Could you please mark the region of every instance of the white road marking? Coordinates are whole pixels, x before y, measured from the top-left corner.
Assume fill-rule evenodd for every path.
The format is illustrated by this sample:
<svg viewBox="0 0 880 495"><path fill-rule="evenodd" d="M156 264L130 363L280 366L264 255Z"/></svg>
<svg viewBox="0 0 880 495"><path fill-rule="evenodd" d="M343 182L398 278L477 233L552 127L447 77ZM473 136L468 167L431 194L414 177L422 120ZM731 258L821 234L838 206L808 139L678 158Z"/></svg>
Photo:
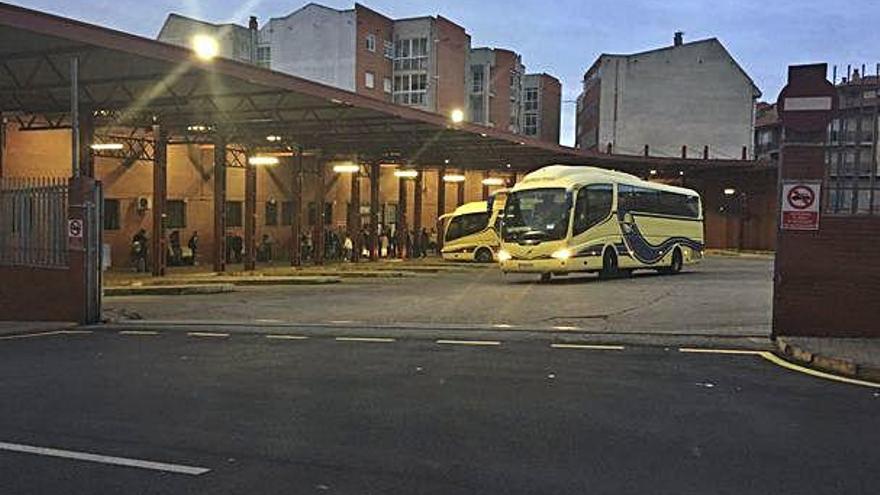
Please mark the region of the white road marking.
<svg viewBox="0 0 880 495"><path fill-rule="evenodd" d="M202 332L188 332L187 335L193 337L197 337L222 338L229 337L229 333Z"/></svg>
<svg viewBox="0 0 880 495"><path fill-rule="evenodd" d="M451 340L441 339L436 341L437 344L460 345L483 346L500 346L502 342L498 341L487 341L465 340Z"/></svg>
<svg viewBox="0 0 880 495"><path fill-rule="evenodd" d="M626 348L621 345L610 345L588 344L581 344L559 343L551 343L550 347L557 349L578 349L601 350L623 350Z"/></svg>
<svg viewBox="0 0 880 495"><path fill-rule="evenodd" d="M880 383L873 382L851 378L836 375L798 365L785 360L770 352L765 351L758 354L764 359L782 367L795 371L816 377L850 384L863 386L880 389Z"/></svg>
<svg viewBox="0 0 880 495"><path fill-rule="evenodd" d="M334 324L344 324L355 323L351 320L330 320L329 323Z"/></svg>
<svg viewBox="0 0 880 495"><path fill-rule="evenodd" d="M389 343L396 342L396 339L392 338L378 337L336 337L335 340L342 342L360 342L383 343Z"/></svg>
<svg viewBox="0 0 880 495"><path fill-rule="evenodd" d="M297 335L275 334L269 334L264 337L268 339L287 340L305 340L309 338L308 336Z"/></svg>
<svg viewBox="0 0 880 495"><path fill-rule="evenodd" d="M270 323L281 323L282 321L283 320L275 319L258 319L255 321L259 322Z"/></svg>
<svg viewBox="0 0 880 495"><path fill-rule="evenodd" d="M702 348L678 348L679 352L686 353L722 354L749 355L761 355L761 351L737 349L724 349Z"/></svg>
<svg viewBox="0 0 880 495"><path fill-rule="evenodd" d="M513 328L513 325L507 324L493 324L492 326L496 328Z"/></svg>
<svg viewBox="0 0 880 495"><path fill-rule="evenodd" d="M579 328L580 327L572 326L554 326L551 328L558 330L578 330Z"/></svg>
<svg viewBox="0 0 880 495"><path fill-rule="evenodd" d="M143 336L152 336L159 335L158 331L134 330L124 330L119 332L120 335Z"/></svg>
<svg viewBox="0 0 880 495"><path fill-rule="evenodd" d="M25 445L14 443L0 442L0 450L62 458L129 467L191 475L196 476L210 472L209 468L159 462L120 457L110 456L51 448Z"/></svg>
<svg viewBox="0 0 880 495"><path fill-rule="evenodd" d="M92 334L94 331L86 330L54 330L56 331L51 331L14 335L0 337L0 340L22 339L56 335L75 335Z"/></svg>

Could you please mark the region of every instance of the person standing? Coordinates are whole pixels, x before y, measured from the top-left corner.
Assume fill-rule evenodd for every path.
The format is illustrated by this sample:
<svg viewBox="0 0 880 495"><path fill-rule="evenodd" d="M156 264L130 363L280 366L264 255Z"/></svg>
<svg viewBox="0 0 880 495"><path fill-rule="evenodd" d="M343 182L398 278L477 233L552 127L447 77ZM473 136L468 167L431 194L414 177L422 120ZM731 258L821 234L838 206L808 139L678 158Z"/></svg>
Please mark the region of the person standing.
<svg viewBox="0 0 880 495"><path fill-rule="evenodd" d="M136 272L146 272L148 246L148 239L146 235L146 231L144 229L140 229L132 238L132 256Z"/></svg>
<svg viewBox="0 0 880 495"><path fill-rule="evenodd" d="M182 250L181 239L179 230L173 230L169 236L169 243L171 254L171 265L176 266L180 266L182 263Z"/></svg>
<svg viewBox="0 0 880 495"><path fill-rule="evenodd" d="M345 235L343 246L343 260L350 263L353 259L354 244L350 236Z"/></svg>
<svg viewBox="0 0 880 495"><path fill-rule="evenodd" d="M188 241L188 247L191 252L191 264L195 266L198 265L197 258L198 248L199 242L198 231L194 231L189 240Z"/></svg>

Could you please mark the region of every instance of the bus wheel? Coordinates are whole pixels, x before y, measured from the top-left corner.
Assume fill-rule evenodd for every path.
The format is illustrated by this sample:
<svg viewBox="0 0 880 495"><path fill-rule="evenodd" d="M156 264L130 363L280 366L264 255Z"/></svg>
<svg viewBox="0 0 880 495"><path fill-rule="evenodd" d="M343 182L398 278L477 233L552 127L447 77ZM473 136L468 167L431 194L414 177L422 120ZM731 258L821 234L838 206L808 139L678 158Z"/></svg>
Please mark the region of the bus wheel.
<svg viewBox="0 0 880 495"><path fill-rule="evenodd" d="M475 254L475 260L480 263L488 263L492 261L492 254L490 250L486 248L479 248Z"/></svg>
<svg viewBox="0 0 880 495"><path fill-rule="evenodd" d="M545 272L540 274L540 282L543 283L547 283L551 281L552 275L550 272Z"/></svg>
<svg viewBox="0 0 880 495"><path fill-rule="evenodd" d="M664 274L676 274L682 271L683 263L683 257L680 249L676 247L673 252L671 262L669 266L661 268L659 271Z"/></svg>
<svg viewBox="0 0 880 495"><path fill-rule="evenodd" d="M604 252L603 259L603 266L598 276L602 279L610 279L615 278L619 275L618 260L616 254L609 249Z"/></svg>

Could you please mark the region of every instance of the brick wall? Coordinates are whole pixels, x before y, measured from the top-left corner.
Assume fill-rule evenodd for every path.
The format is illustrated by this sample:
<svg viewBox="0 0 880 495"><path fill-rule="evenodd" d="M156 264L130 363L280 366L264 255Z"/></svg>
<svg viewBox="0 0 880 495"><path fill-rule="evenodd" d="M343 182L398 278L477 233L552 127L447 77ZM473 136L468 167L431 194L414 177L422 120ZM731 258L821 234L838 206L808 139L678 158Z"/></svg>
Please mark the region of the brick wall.
<svg viewBox="0 0 880 495"><path fill-rule="evenodd" d="M556 78L542 73L540 88L540 120L541 124L538 137L541 140L555 144L559 144L560 134L561 91L561 84Z"/></svg>
<svg viewBox="0 0 880 495"><path fill-rule="evenodd" d="M384 56L384 41L393 42L392 20L374 11L356 3L355 8L357 25L356 32L355 83L357 92L363 94L388 101L392 100L392 93L384 91L383 79L388 78L392 80L392 60ZM374 88L367 88L365 84L365 75L368 71L374 74ZM375 37L375 50L371 51L367 49L366 40L369 33Z"/></svg>
<svg viewBox="0 0 880 495"><path fill-rule="evenodd" d="M437 45L437 72L439 76L437 94L437 113L448 116L454 108L464 110L467 108L465 86L467 63L470 50L470 37L462 27L438 15L436 22L436 28L439 41Z"/></svg>

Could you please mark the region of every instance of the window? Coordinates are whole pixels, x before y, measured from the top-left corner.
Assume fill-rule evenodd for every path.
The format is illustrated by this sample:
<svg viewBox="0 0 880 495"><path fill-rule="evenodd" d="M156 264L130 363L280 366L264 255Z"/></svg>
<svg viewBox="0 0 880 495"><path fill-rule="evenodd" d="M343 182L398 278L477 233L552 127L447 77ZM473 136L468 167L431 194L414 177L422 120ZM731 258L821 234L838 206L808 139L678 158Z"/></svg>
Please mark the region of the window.
<svg viewBox="0 0 880 495"><path fill-rule="evenodd" d="M366 88L373 89L375 86L375 74L372 72L368 71L366 72L365 73L365 81L364 83Z"/></svg>
<svg viewBox="0 0 880 495"><path fill-rule="evenodd" d="M487 227L489 219L489 212L480 212L478 213L468 214L455 217L451 220L446 232L445 241L451 241L469 235L474 234L483 230Z"/></svg>
<svg viewBox="0 0 880 495"><path fill-rule="evenodd" d="M394 52L394 71L426 71L428 67L428 38L415 38L413 39L397 39L395 43Z"/></svg>
<svg viewBox="0 0 880 495"><path fill-rule="evenodd" d="M472 84L471 93L482 93L484 88L484 66L480 65L471 65L472 77Z"/></svg>
<svg viewBox="0 0 880 495"><path fill-rule="evenodd" d="M258 66L266 68L270 68L271 64L271 46L258 46L256 52L256 61Z"/></svg>
<svg viewBox="0 0 880 495"><path fill-rule="evenodd" d="M531 111L538 111L538 88L528 88L525 90L524 101L524 111L528 112Z"/></svg>
<svg viewBox="0 0 880 495"><path fill-rule="evenodd" d="M393 90L395 103L407 105L424 105L426 101L427 87L427 74L405 74L394 76Z"/></svg>
<svg viewBox="0 0 880 495"><path fill-rule="evenodd" d="M243 205L241 201L226 201L226 223L227 227L243 227Z"/></svg>
<svg viewBox="0 0 880 495"><path fill-rule="evenodd" d="M265 226L274 226L278 225L278 206L276 201L267 201L265 204Z"/></svg>
<svg viewBox="0 0 880 495"><path fill-rule="evenodd" d="M394 45L391 41L387 40L383 41L384 56L389 59L393 59L394 57Z"/></svg>
<svg viewBox="0 0 880 495"><path fill-rule="evenodd" d="M524 117L524 121L523 134L531 136L537 135L538 123L538 118L537 114L533 113L527 113Z"/></svg>
<svg viewBox="0 0 880 495"><path fill-rule="evenodd" d="M619 185L618 190L618 209L624 213L631 211L640 213L675 216L691 218L700 218L700 204L699 197L647 188L627 185Z"/></svg>
<svg viewBox="0 0 880 495"><path fill-rule="evenodd" d="M572 235L578 235L598 224L607 217L610 213L613 200L613 186L610 184L597 184L587 186L581 189L578 193L575 208L575 217Z"/></svg>
<svg viewBox="0 0 880 495"><path fill-rule="evenodd" d="M324 204L324 224L328 225L332 224L333 216L333 204L328 202ZM308 225L313 226L317 223L316 213L315 202L310 202L308 206Z"/></svg>
<svg viewBox="0 0 880 495"><path fill-rule="evenodd" d="M177 229L186 227L186 203L182 200L168 200L166 204L166 228Z"/></svg>
<svg viewBox="0 0 880 495"><path fill-rule="evenodd" d="M103 207L103 229L106 231L114 231L120 229L120 203L118 199L104 199Z"/></svg>
<svg viewBox="0 0 880 495"><path fill-rule="evenodd" d="M384 79L383 77L383 89L385 93L389 93L389 94L393 92L392 81L393 80L389 77L385 77Z"/></svg>
<svg viewBox="0 0 880 495"><path fill-rule="evenodd" d="M282 202L281 217L281 225L288 226L292 225L293 219L293 202L289 201Z"/></svg>
<svg viewBox="0 0 880 495"><path fill-rule="evenodd" d="M366 37L366 49L371 52L375 52L376 50L376 38L374 34L368 34Z"/></svg>

